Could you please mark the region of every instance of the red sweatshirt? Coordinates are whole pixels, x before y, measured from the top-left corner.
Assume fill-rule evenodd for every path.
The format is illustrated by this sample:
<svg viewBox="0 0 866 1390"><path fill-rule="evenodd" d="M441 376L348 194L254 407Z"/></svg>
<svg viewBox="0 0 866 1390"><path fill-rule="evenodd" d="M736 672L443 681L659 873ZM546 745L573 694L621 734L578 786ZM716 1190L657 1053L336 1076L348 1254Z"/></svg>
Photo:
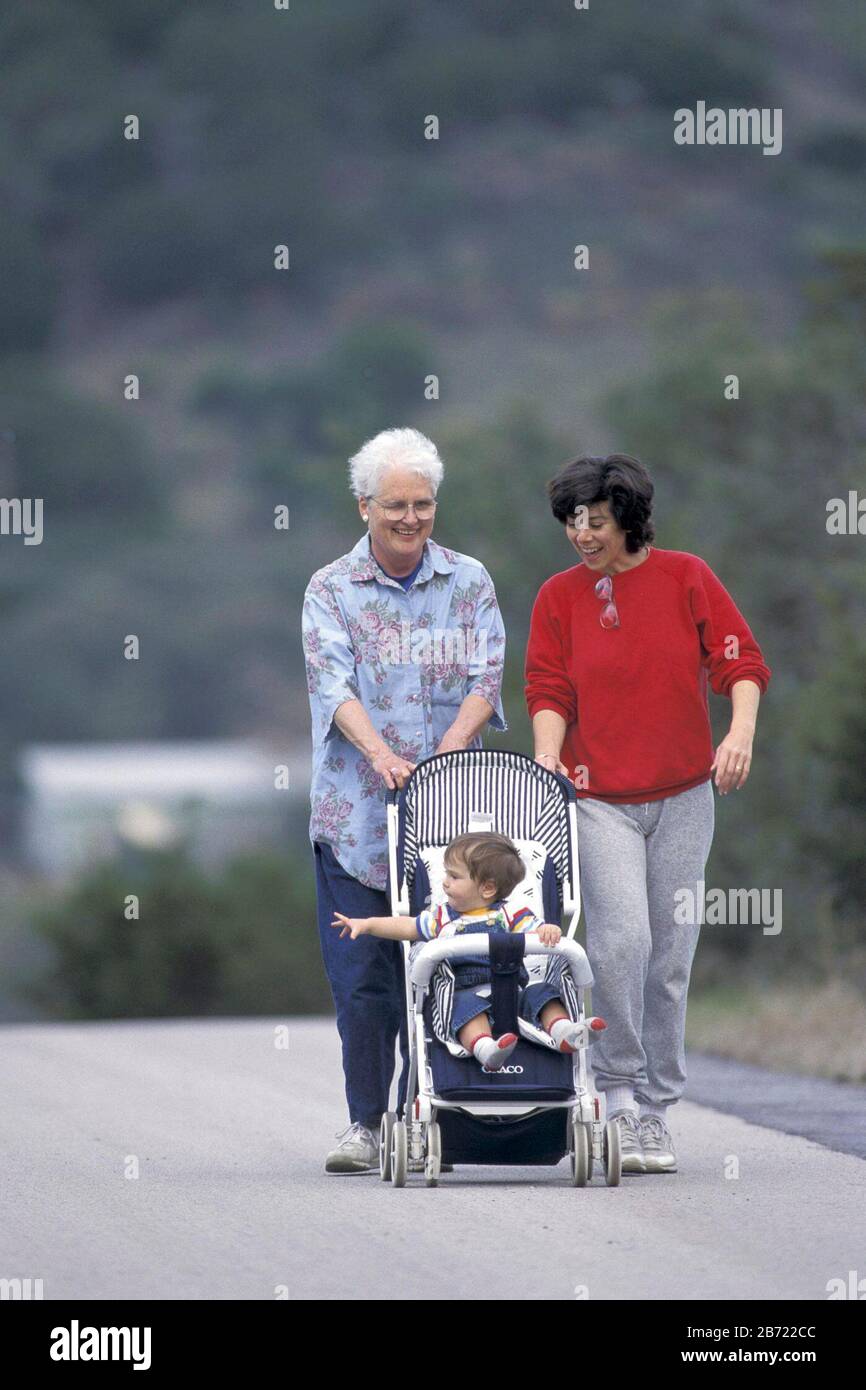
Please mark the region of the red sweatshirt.
<svg viewBox="0 0 866 1390"><path fill-rule="evenodd" d="M560 758L574 777L574 768L587 768L585 786L577 785L577 794L612 802L645 802L680 793L708 779L714 753L707 698L707 680L715 692L727 696L736 680L751 679L764 693L771 675L754 637L728 592L703 559L689 553L652 548L646 561L611 578L621 626L605 630L598 619L604 604L593 591L599 576L580 562L543 583L533 608L526 658L526 696L530 717L547 708L562 714L568 724Z"/></svg>

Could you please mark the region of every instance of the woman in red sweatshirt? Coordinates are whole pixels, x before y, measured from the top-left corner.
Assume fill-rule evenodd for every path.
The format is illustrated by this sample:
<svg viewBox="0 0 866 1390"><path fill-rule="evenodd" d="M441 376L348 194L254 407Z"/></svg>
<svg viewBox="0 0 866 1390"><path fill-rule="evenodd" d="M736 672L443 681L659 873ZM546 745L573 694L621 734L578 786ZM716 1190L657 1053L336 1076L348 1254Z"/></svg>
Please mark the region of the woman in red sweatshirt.
<svg viewBox="0 0 866 1390"><path fill-rule="evenodd" d="M704 872L714 829L713 773L719 794L743 787L749 774L758 703L771 675L746 621L711 568L696 555L654 547L653 486L645 466L625 454L581 458L566 463L547 487L553 512L580 561L544 582L534 603L526 660L526 698L533 725L536 760L573 780L578 796L578 838L588 955L594 971L593 1010L609 1024L593 1049L595 1086L606 1093L607 1116L619 1118L625 1172L674 1171L677 1159L667 1123L667 1109L681 1097L685 1083L684 1032L688 984L702 919ZM707 686L732 701L731 730L714 751L708 711ZM697 911L682 912L688 889Z"/></svg>

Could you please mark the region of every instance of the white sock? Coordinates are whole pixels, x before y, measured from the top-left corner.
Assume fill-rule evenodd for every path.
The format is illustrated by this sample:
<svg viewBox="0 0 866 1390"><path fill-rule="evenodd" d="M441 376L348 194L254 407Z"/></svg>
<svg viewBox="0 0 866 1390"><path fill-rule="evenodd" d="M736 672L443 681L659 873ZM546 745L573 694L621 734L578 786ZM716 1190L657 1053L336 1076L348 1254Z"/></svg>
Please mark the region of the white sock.
<svg viewBox="0 0 866 1390"><path fill-rule="evenodd" d="M667 1113L668 1107L663 1105L657 1106L648 1105L642 1103L640 1109L640 1118L643 1119L653 1116L658 1117L663 1123L667 1124Z"/></svg>
<svg viewBox="0 0 866 1390"><path fill-rule="evenodd" d="M610 1086L605 1092L606 1104L606 1115L609 1119L615 1112L624 1110L629 1111L636 1116L638 1115L638 1106L634 1098L633 1088L627 1085Z"/></svg>
<svg viewBox="0 0 866 1390"><path fill-rule="evenodd" d="M563 1018L555 1021L548 1031L556 1043L559 1050L564 1050L563 1043L567 1045L574 1052L587 1041L586 1036L587 1029L584 1023L573 1021L567 1018Z"/></svg>
<svg viewBox="0 0 866 1390"><path fill-rule="evenodd" d="M484 1036L477 1039L472 1049L473 1054L483 1068L489 1071L498 1070L504 1065L516 1046L518 1039L516 1035L507 1034L498 1040L488 1036Z"/></svg>

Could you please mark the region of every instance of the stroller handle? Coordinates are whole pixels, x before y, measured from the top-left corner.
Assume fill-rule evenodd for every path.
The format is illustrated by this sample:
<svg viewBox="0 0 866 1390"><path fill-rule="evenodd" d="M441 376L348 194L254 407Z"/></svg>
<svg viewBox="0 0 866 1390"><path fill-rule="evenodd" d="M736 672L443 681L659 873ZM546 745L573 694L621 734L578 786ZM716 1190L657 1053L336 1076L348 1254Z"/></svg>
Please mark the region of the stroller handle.
<svg viewBox="0 0 866 1390"><path fill-rule="evenodd" d="M415 957L411 966L410 975L413 983L422 987L427 986L438 965L449 958L473 955L489 955L489 933L461 933L460 935L429 941ZM570 974L577 989L592 986L593 978L588 958L583 948L575 941L563 937L556 946L543 945L536 932L527 932L523 934L525 942L525 955L565 955Z"/></svg>
<svg viewBox="0 0 866 1390"><path fill-rule="evenodd" d="M402 789L392 788L385 788L385 800L387 805L398 805L403 795L416 777L422 767L428 772L431 764L453 762L458 766L467 753L482 754L492 752L505 753L533 767L541 767L532 756L510 749L470 749L466 750L455 750L449 753L433 754L419 760L413 771L407 779ZM575 786L571 780L561 774L542 767L542 770L560 786L568 802L576 802Z"/></svg>

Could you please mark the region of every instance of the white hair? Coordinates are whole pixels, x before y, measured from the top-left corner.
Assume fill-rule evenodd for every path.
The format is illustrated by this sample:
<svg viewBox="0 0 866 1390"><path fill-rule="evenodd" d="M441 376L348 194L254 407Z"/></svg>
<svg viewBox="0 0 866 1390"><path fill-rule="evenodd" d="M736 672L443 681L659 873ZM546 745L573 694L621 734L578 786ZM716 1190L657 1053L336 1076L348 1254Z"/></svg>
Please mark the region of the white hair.
<svg viewBox="0 0 866 1390"><path fill-rule="evenodd" d="M395 467L412 470L428 481L435 496L443 475L443 465L435 445L423 434L413 428L393 428L381 432L367 441L349 461L350 485L355 497L375 495L384 473Z"/></svg>

